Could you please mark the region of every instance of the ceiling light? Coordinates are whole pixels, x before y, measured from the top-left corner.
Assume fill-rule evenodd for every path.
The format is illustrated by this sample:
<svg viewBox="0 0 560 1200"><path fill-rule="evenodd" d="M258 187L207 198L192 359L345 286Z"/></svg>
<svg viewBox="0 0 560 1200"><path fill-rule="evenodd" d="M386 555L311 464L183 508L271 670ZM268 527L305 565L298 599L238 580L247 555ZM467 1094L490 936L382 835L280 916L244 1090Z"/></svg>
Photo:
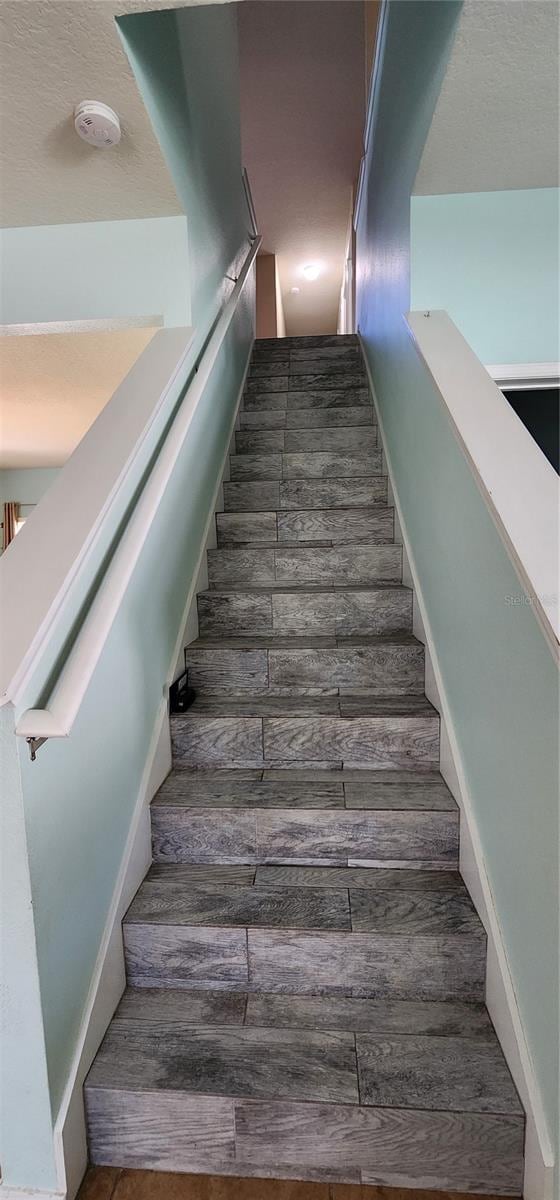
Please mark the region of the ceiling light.
<svg viewBox="0 0 560 1200"><path fill-rule="evenodd" d="M296 286L295 286L290 289L292 295L293 294L299 294L300 292L300 288Z"/></svg>
<svg viewBox="0 0 560 1200"><path fill-rule="evenodd" d="M315 263L306 264L302 269L302 273L307 280L312 281L316 280L320 274L321 268L319 264Z"/></svg>

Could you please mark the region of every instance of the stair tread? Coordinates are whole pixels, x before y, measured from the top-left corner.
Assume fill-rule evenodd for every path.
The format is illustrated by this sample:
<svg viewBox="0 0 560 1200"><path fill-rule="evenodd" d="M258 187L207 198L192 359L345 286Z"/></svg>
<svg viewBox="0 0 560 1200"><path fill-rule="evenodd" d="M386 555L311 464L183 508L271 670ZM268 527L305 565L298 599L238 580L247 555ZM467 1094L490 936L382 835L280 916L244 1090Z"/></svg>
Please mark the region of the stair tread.
<svg viewBox="0 0 560 1200"><path fill-rule="evenodd" d="M328 716L337 716L350 719L354 717L440 717L425 696L400 695L383 697L363 695L331 696L269 696L247 694L239 695L218 696L201 694L196 697L186 714L174 714L171 718L172 724L201 716L230 717L275 717L298 718Z"/></svg>
<svg viewBox="0 0 560 1200"><path fill-rule="evenodd" d="M238 636L204 635L192 641L186 648L187 652L198 649L233 649L246 650L271 648L276 649L303 650L312 649L355 648L410 645L417 647L423 645L414 635L403 631L402 633L336 636L322 637L276 633L251 636Z"/></svg>
<svg viewBox="0 0 560 1200"><path fill-rule="evenodd" d="M111 1024L86 1081L86 1091L109 1090L192 1093L204 1095L348 1105L363 1109L373 1106L499 1114L521 1116L522 1109L498 1043L481 1005L456 1004L444 1004L420 1003L380 1004L367 1020L357 1000L230 994L226 1003L215 993L164 995L150 988L150 994L136 996L128 989ZM285 1019L289 1007L296 1018L307 1013L296 1029ZM194 1022L188 1011L192 1002L199 1019ZM434 1024L439 1032L418 1032ZM334 1014L334 1028L324 1024ZM309 1024L315 1010L314 1026Z"/></svg>
<svg viewBox="0 0 560 1200"><path fill-rule="evenodd" d="M285 595L347 593L372 593L397 590L411 593L411 588L400 582L384 581L380 580L371 583L338 585L296 583L260 584L253 585L242 583L235 586L228 586L224 584L217 584L198 593L198 595L213 598L223 595L228 596L235 595L239 593L253 595L267 595L280 593Z"/></svg>
<svg viewBox="0 0 560 1200"><path fill-rule="evenodd" d="M152 803L159 806L194 807L333 808L393 810L419 810L456 811L456 803L442 779L432 780L421 776L413 782L400 782L387 779L392 773L379 771L380 779L373 782L360 780L339 781L335 772L326 773L331 777L323 781L305 781L291 779L291 771L284 772L285 779L270 778L272 772L264 771L262 779L250 779L220 778L220 772L205 772L191 773L174 768L161 786Z"/></svg>
<svg viewBox="0 0 560 1200"><path fill-rule="evenodd" d="M267 887L261 875L250 885L201 882L192 887L185 876L170 863L154 877L149 874L138 891L125 917L124 925L203 926L226 928L236 927L264 929L341 931L350 936L366 933L410 937L466 936L484 939L486 934L465 888L451 887L447 890L415 890L411 879L410 889L399 888L317 887L284 884Z"/></svg>

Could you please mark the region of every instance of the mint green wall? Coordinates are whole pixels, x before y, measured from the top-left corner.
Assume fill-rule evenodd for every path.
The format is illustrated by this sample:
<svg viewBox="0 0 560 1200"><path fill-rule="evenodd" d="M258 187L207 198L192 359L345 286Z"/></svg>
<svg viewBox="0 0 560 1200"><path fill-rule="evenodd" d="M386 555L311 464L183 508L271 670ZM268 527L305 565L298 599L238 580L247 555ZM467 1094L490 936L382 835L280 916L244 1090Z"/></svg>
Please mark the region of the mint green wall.
<svg viewBox="0 0 560 1200"><path fill-rule="evenodd" d="M26 468L24 469L0 469L0 503L12 501L27 505L37 504L60 472L58 468Z"/></svg>
<svg viewBox="0 0 560 1200"><path fill-rule="evenodd" d="M443 404L408 335L403 320L410 298L410 195L460 9L458 3L412 0L390 4L377 126L366 168L366 195L357 233L357 317L374 381L388 451L432 631L444 685L454 724L523 1025L541 1093L552 1142L557 1133L558 987L558 679L553 659L461 450L453 434Z"/></svg>
<svg viewBox="0 0 560 1200"><path fill-rule="evenodd" d="M238 89L238 53L236 5L218 4L207 6L129 15L118 19L122 39L188 221L192 317L194 326L216 309L220 296L229 289L224 273L236 274L235 267L243 241L248 249L246 212L241 177L241 152Z"/></svg>
<svg viewBox="0 0 560 1200"><path fill-rule="evenodd" d="M161 315L168 326L188 325L190 321L187 222L185 216L63 224L0 229L0 324L12 324L93 319L126 318Z"/></svg>
<svg viewBox="0 0 560 1200"><path fill-rule="evenodd" d="M42 1039L48 1068L49 1097L41 1090L41 1104L30 1115L17 1094L2 1157L5 1184L24 1188L53 1186L52 1146L45 1146L45 1113L49 1098L54 1120L61 1103L149 749L162 699L188 592L196 566L253 337L255 288L249 282L192 424L185 444L69 739L48 741L33 765L21 740L17 745L22 794L13 794L25 823L43 1023L34 1057L39 1074ZM200 342L206 339L221 300L231 293L232 283L223 279L232 260L243 261L248 250L241 194L241 164L235 132L239 128L235 28L230 11L222 22L200 20L188 51L197 57L189 80L189 113L196 113L196 142L191 124L185 133L183 177L191 188L189 222L201 237L195 242L193 304ZM48 698L56 660L62 660L81 621L87 582L80 578L72 589L63 627L39 666L20 705L23 710ZM11 1011L0 1047L9 1078L25 1068L28 1079L29 1041L18 1013ZM193 352L184 376L166 402L166 408L143 449L143 470L156 447L164 426L194 369ZM100 571L118 527L129 492L96 549L90 575ZM172 68L165 55L173 47L154 37L157 53L151 59L153 88ZM3 969L16 985L21 973L20 950L12 943ZM171 137L163 107L157 121L162 142ZM175 150L179 156L183 110L172 129ZM176 26L161 16L171 39ZM25 1127L25 1146L16 1132ZM17 906L20 894L8 898Z"/></svg>
<svg viewBox="0 0 560 1200"><path fill-rule="evenodd" d="M487 364L550 361L560 360L560 321L559 298L560 230L559 189L550 188L411 197L411 308L416 309L446 309L482 362Z"/></svg>

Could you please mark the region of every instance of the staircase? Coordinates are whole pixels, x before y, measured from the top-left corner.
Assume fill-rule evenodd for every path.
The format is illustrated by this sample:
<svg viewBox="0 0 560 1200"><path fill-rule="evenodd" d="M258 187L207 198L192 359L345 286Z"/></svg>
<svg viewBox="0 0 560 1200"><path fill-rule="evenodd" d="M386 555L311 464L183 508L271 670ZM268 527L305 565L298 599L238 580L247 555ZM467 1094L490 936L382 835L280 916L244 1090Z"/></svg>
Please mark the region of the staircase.
<svg viewBox="0 0 560 1200"><path fill-rule="evenodd" d="M85 1083L91 1161L95 1163L189 1172L336 1181L519 1195L522 1187L524 1115L484 1004L486 938L458 870L459 811L439 772L439 716L424 696L424 648L412 635L412 593L402 585L401 547L396 544L378 433L356 337L318 337L260 341L254 351L222 513L217 515L217 548L208 552L209 589L198 596L200 637L188 647L189 679L198 697L186 714L171 718L174 766L152 805L153 863L127 914L123 928L128 986Z"/></svg>

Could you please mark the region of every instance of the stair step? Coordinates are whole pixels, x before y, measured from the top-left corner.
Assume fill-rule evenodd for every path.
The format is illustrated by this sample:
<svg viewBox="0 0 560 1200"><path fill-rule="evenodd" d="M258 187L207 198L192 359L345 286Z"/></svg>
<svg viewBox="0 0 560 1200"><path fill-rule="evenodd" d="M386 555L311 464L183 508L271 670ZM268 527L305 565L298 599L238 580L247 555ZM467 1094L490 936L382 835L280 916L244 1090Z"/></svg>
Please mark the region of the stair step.
<svg viewBox="0 0 560 1200"><path fill-rule="evenodd" d="M231 512L221 512L216 515L217 540L219 546L235 543L299 543L323 541L329 543L392 542L394 537L394 509L380 504L369 507L342 509L294 509L285 511Z"/></svg>
<svg viewBox="0 0 560 1200"><path fill-rule="evenodd" d="M402 547L392 544L375 545L358 543L353 545L323 546L262 547L230 546L208 551L208 578L211 585L242 583L265 584L323 583L327 585L368 584L382 581L400 583L402 571Z"/></svg>
<svg viewBox="0 0 560 1200"><path fill-rule="evenodd" d="M364 590L348 588L321 590L257 588L250 590L226 590L201 592L198 596L198 617L201 637L216 634L231 636L275 634L279 636L302 635L339 637L396 633L412 630L412 592L401 585L381 584Z"/></svg>
<svg viewBox="0 0 560 1200"><path fill-rule="evenodd" d="M324 334L320 335L294 335L281 338L276 337L270 338L257 338L254 343L254 352L258 353L262 351L275 350L282 346L283 352L285 348L297 350L303 349L332 347L337 348L346 346L359 348L360 344L357 334Z"/></svg>
<svg viewBox="0 0 560 1200"><path fill-rule="evenodd" d="M339 452L358 450L363 453L366 449L374 449L377 445L377 427L372 425L335 428L276 429L262 430L240 430L235 435L237 455L262 453Z"/></svg>
<svg viewBox="0 0 560 1200"><path fill-rule="evenodd" d="M240 410L240 426L242 430L273 430L338 427L371 426L376 425L373 406L369 403L354 407L348 406L338 408L334 407L302 408L289 410L281 409L272 409Z"/></svg>
<svg viewBox="0 0 560 1200"><path fill-rule="evenodd" d="M418 766L433 770L437 766L439 747L439 716L426 699L416 696L398 697L264 696L224 697L200 696L186 714L173 716L171 723L175 761L189 765L207 767L310 766L364 766L393 769Z"/></svg>
<svg viewBox="0 0 560 1200"><path fill-rule="evenodd" d="M359 407L364 406L369 408L371 404L371 396L365 383L361 386L353 387L305 388L268 391L257 390L244 394L241 412L287 411L292 412L317 409L321 410Z"/></svg>
<svg viewBox="0 0 560 1200"><path fill-rule="evenodd" d="M482 1003L363 1000L358 998L156 989L127 989L87 1079L85 1089L91 1159L93 1163L199 1172L315 1177L382 1180L386 1185L429 1181L432 1187L468 1189L483 1180L484 1190L519 1191L522 1177L523 1117L506 1065Z"/></svg>
<svg viewBox="0 0 560 1200"><path fill-rule="evenodd" d="M217 638L199 638L187 647L185 663L189 673L189 683L196 691L211 694L238 693L242 691L299 695L313 689L325 693L365 691L371 695L422 694L424 689L424 646L410 635L339 639L334 638L256 637L224 639L222 635Z"/></svg>
<svg viewBox="0 0 560 1200"><path fill-rule="evenodd" d="M373 476L363 478L272 481L261 481L241 483L229 482L224 483L224 511L253 512L277 510L344 508L357 507L362 508L387 504L387 478L383 476Z"/></svg>

